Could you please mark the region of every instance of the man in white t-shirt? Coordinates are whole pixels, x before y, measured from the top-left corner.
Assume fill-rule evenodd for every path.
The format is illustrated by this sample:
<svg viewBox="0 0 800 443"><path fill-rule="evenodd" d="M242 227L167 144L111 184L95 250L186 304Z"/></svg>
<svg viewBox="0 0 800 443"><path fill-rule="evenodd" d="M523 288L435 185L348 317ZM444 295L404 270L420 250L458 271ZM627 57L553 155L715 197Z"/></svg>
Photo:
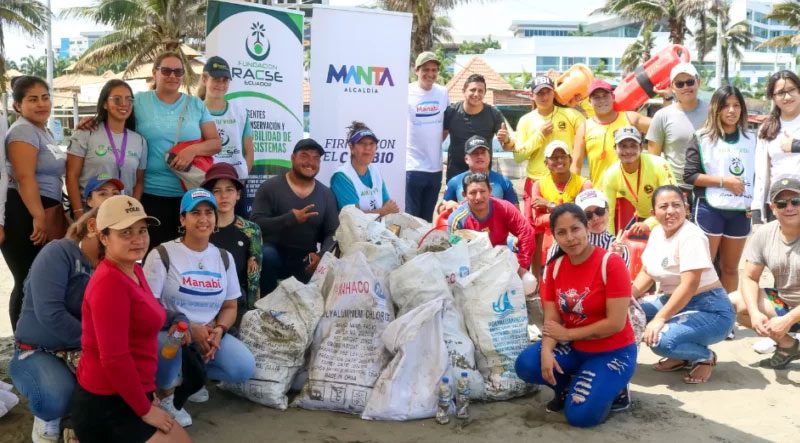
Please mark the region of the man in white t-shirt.
<svg viewBox="0 0 800 443"><path fill-rule="evenodd" d="M444 138L443 124L444 120L444 112L449 103L447 90L442 86L435 83L441 62L433 52L421 52L415 61L415 71L419 80L409 84L406 167L406 213L431 221L433 213L442 183L442 156L441 145Z"/></svg>
<svg viewBox="0 0 800 443"><path fill-rule="evenodd" d="M761 361L760 366L776 369L782 369L793 360L800 360L800 342L788 333L800 331L800 175L784 175L775 179L771 185L769 193L770 207L777 219L756 229L747 243L743 254L746 261L738 291L729 295L736 310L738 323L753 329L761 336L771 338L776 344L772 357ZM759 288L759 282L765 267L774 275L774 288Z"/></svg>

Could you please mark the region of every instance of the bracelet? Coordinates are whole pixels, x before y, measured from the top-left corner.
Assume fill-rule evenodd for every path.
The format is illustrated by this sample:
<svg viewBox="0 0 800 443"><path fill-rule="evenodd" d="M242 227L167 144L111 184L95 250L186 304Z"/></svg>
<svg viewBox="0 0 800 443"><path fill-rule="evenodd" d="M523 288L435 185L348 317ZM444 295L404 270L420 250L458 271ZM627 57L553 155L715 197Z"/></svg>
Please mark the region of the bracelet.
<svg viewBox="0 0 800 443"><path fill-rule="evenodd" d="M724 188L724 177L722 176L720 176L720 183L719 187L722 188Z"/></svg>

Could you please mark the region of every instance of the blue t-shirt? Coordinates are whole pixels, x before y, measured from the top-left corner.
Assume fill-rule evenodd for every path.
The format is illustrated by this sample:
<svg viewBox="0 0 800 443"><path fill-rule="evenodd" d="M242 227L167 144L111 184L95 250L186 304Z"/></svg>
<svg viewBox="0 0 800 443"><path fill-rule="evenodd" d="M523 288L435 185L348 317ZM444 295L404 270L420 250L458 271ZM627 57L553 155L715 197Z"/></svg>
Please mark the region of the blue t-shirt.
<svg viewBox="0 0 800 443"><path fill-rule="evenodd" d="M354 205L358 206L360 201L359 197L351 180L343 172L335 172L331 178L331 184L330 188L337 200L337 205L339 210L348 205ZM372 188L373 184L370 172L368 169L365 175L359 175L360 180L367 188ZM390 200L385 180L382 185L382 196L383 204Z"/></svg>
<svg viewBox="0 0 800 443"><path fill-rule="evenodd" d="M490 170L489 175L489 180L491 184L491 193L494 197L505 200L515 205L519 204L518 197L509 179L499 173ZM445 201L456 201L460 203L464 200L463 191L463 179L469 172L469 170L450 179L447 183L446 189L442 199Z"/></svg>
<svg viewBox="0 0 800 443"><path fill-rule="evenodd" d="M40 195L49 198L60 201L62 196L63 180L66 162L66 151L59 147L49 130L36 126L24 117L20 117L9 129L5 139L5 150L7 156L9 145L13 142L22 142L32 146L37 149L35 176ZM15 170L9 163L8 167L9 177L9 188L18 189Z"/></svg>
<svg viewBox="0 0 800 443"><path fill-rule="evenodd" d="M187 100L189 101L184 117L178 141L188 141L202 138L201 125L208 122L213 122L213 118L203 102L199 98L183 94L174 104L166 104L157 97L155 91L136 92L135 101L136 131L146 139L148 147L147 167L145 172L144 193L165 197L181 197L184 192L177 177L168 166L165 160L166 153L177 143L175 139L179 117Z"/></svg>

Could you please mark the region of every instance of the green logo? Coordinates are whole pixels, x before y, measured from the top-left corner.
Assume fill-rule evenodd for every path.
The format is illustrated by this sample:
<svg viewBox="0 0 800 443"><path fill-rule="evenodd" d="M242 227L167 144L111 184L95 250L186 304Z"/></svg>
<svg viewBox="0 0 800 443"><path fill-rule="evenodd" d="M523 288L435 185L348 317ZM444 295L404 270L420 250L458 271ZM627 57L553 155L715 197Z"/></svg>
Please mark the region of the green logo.
<svg viewBox="0 0 800 443"><path fill-rule="evenodd" d="M254 61L263 61L268 57L270 50L270 45L269 40L265 38L266 29L264 25L258 22L256 22L251 25L250 31L250 35L246 38L245 47L247 53ZM262 37L266 43L266 44L261 41Z"/></svg>
<svg viewBox="0 0 800 443"><path fill-rule="evenodd" d="M735 157L731 159L731 163L729 167L729 172L735 176L741 176L744 172L744 168L741 159Z"/></svg>
<svg viewBox="0 0 800 443"><path fill-rule="evenodd" d="M95 151L95 154L100 157L105 156L108 152L109 146L104 145L100 145L99 144Z"/></svg>

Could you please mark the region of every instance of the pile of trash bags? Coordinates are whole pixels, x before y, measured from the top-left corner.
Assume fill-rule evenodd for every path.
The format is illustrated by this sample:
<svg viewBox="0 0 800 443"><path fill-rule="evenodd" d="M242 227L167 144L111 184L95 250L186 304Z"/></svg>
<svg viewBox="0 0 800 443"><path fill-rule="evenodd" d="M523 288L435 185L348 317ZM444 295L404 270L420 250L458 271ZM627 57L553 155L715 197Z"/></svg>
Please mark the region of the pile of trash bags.
<svg viewBox="0 0 800 443"><path fill-rule="evenodd" d="M408 420L435 416L438 385L445 374L454 382L463 371L469 376L471 399L483 401L504 400L527 394L533 387L519 379L513 369L516 358L528 344L527 310L516 258L506 246L492 247L486 234L469 231L457 236L434 230L429 223L406 214L393 214L382 219L349 206L342 209L336 237L340 252L339 257L329 252L324 255L308 285L289 277L243 316L240 337L257 359L255 377L245 383L223 386L255 402L279 409L293 407L339 411L360 415L363 419ZM290 404L288 394L293 387L299 391Z"/></svg>

